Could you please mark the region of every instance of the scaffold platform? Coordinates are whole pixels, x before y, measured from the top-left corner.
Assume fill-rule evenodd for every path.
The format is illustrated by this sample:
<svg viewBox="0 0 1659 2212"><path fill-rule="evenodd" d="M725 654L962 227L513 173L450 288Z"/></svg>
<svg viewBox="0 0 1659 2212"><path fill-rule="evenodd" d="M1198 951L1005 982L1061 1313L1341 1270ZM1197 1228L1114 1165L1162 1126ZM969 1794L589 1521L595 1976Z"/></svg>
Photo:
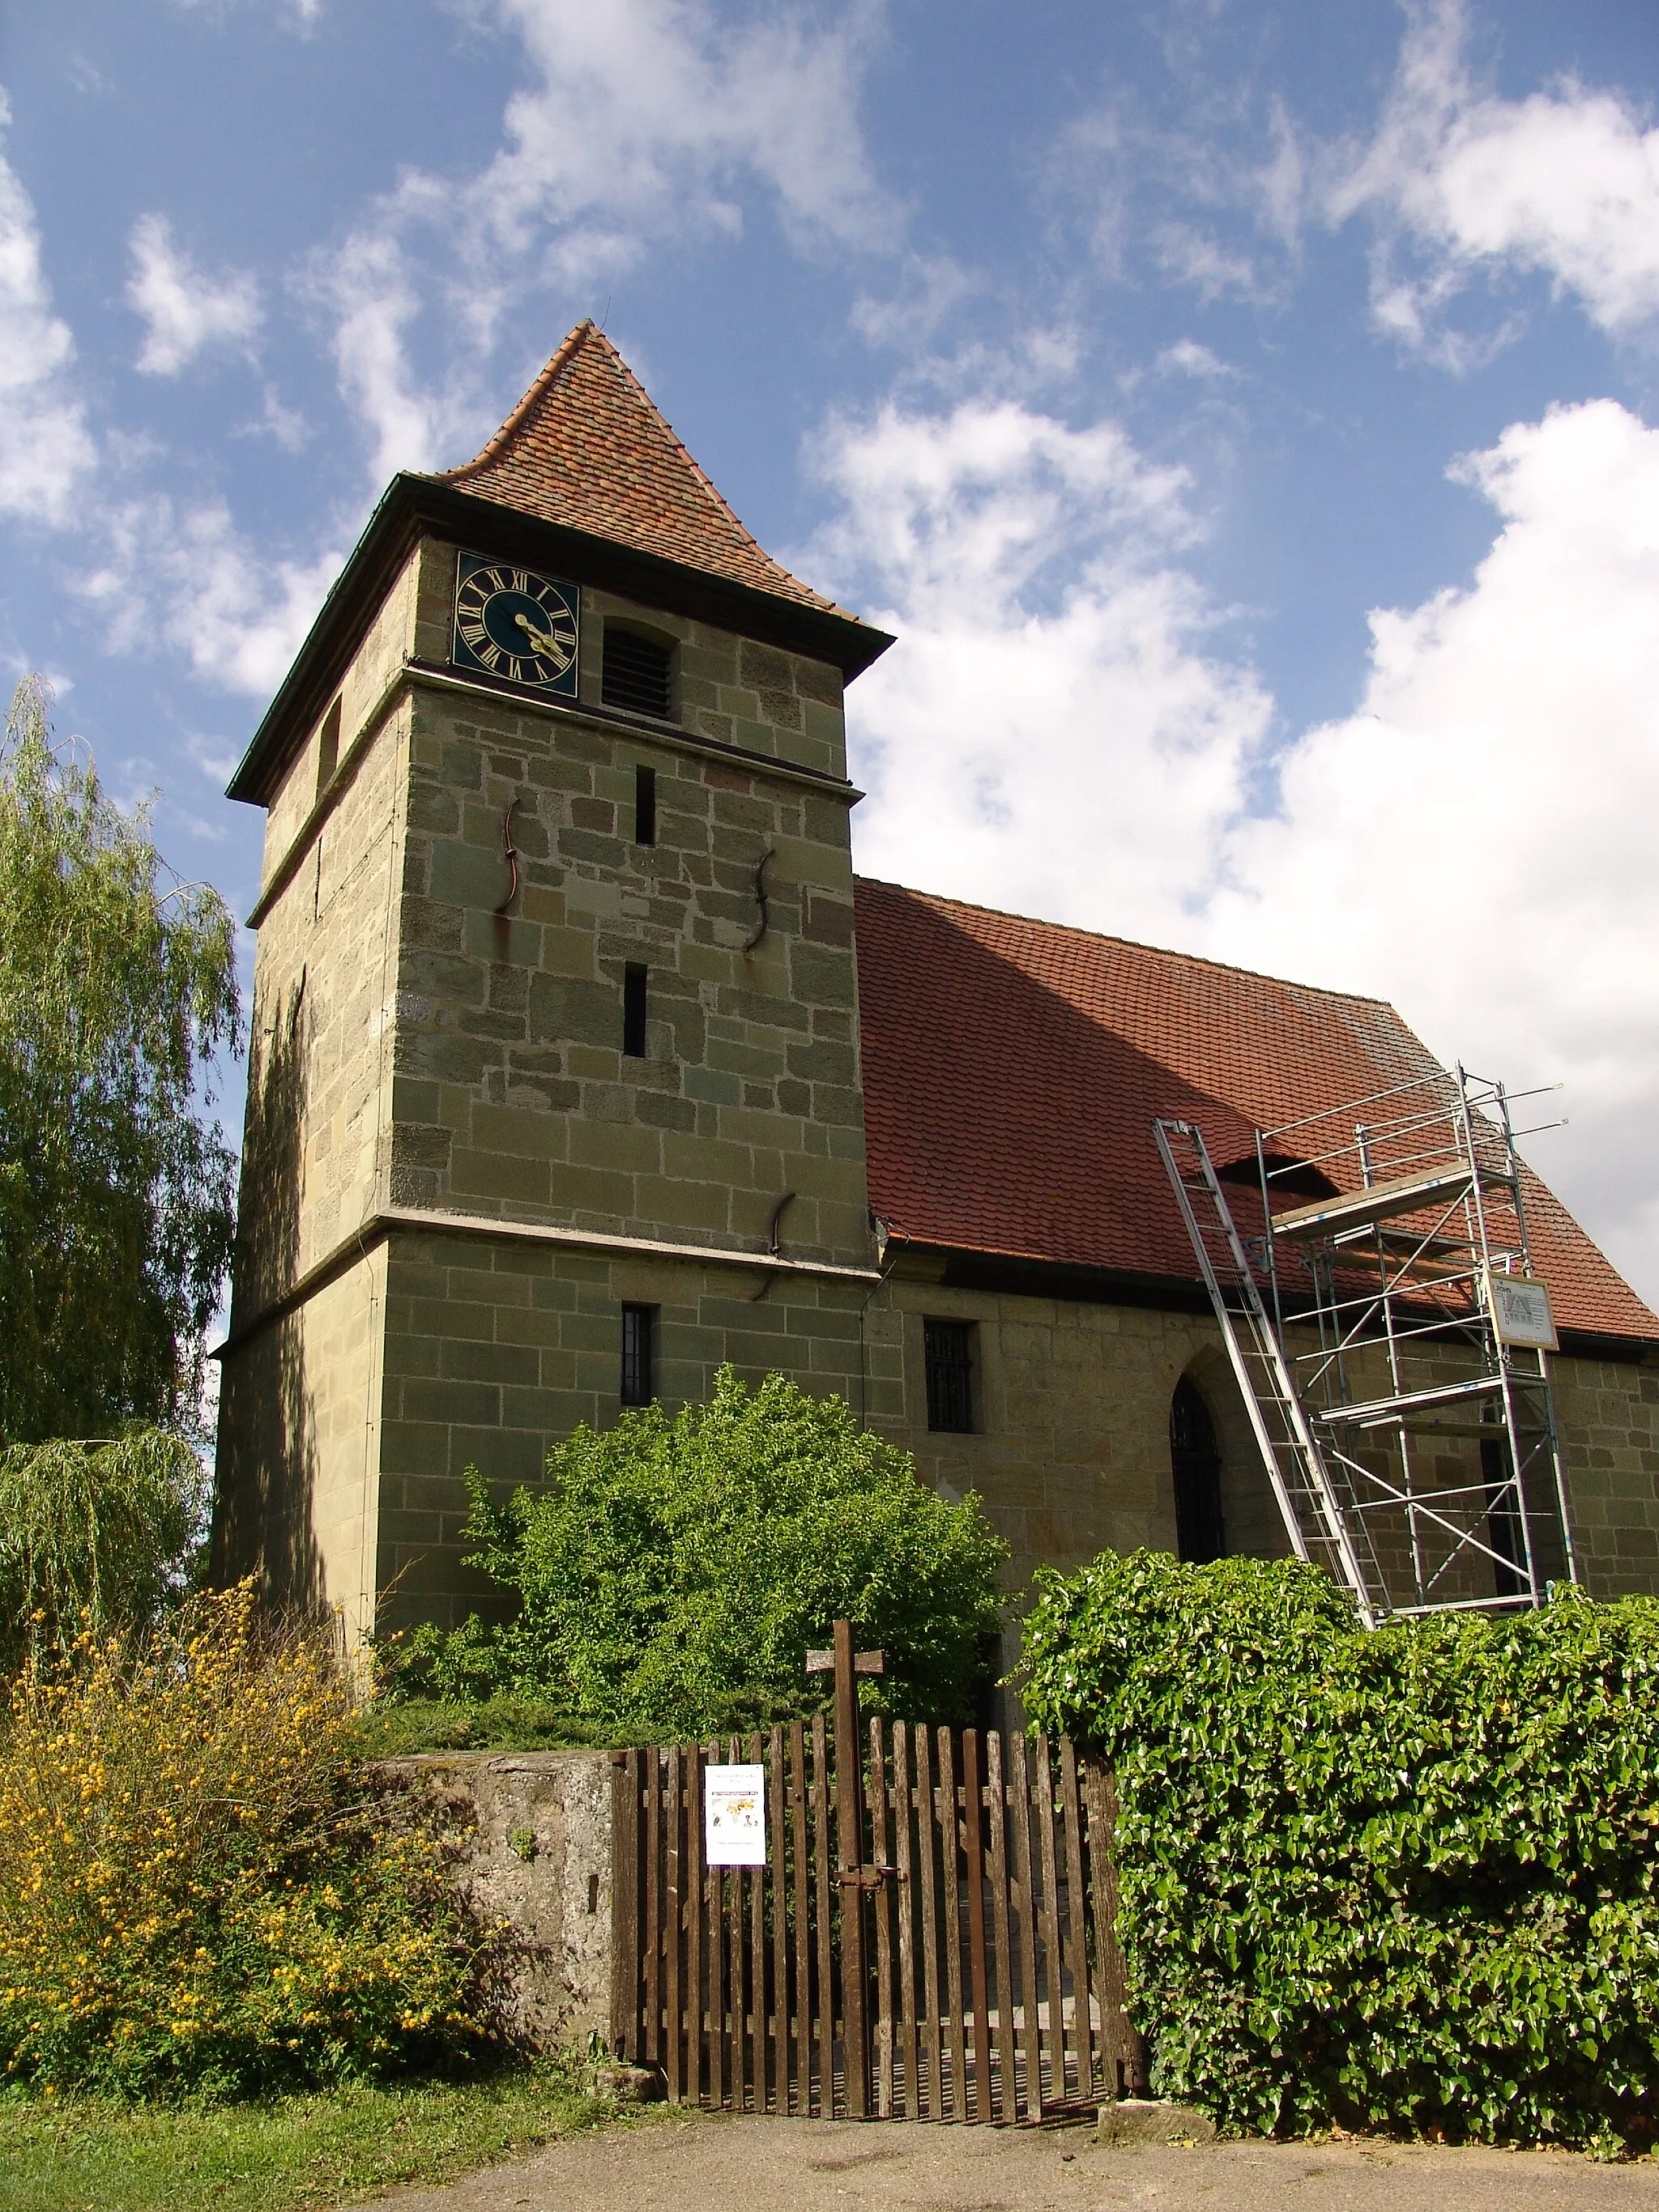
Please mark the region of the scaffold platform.
<svg viewBox="0 0 1659 2212"><path fill-rule="evenodd" d="M1214 1309L1292 1550L1324 1565L1351 1592L1368 1626L1396 1614L1540 1606L1553 1583L1577 1578L1548 1364L1556 1342L1547 1288L1533 1273L1526 1214L1525 1170L1516 1149L1510 1093L1458 1067L1257 1131L1254 1176L1229 1162L1230 1196L1196 1124L1161 1118L1153 1133Z"/></svg>

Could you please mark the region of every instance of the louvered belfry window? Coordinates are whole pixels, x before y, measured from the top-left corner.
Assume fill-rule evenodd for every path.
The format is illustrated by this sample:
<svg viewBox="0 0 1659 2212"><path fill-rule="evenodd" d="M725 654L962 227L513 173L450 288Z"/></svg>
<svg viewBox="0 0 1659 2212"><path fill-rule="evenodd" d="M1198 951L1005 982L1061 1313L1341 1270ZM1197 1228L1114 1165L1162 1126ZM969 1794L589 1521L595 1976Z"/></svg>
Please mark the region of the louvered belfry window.
<svg viewBox="0 0 1659 2212"><path fill-rule="evenodd" d="M605 704L665 720L671 715L671 651L665 645L607 623L604 630L601 695Z"/></svg>
<svg viewBox="0 0 1659 2212"><path fill-rule="evenodd" d="M932 1318L923 1321L928 1430L968 1433L973 1432L972 1373L973 1324Z"/></svg>

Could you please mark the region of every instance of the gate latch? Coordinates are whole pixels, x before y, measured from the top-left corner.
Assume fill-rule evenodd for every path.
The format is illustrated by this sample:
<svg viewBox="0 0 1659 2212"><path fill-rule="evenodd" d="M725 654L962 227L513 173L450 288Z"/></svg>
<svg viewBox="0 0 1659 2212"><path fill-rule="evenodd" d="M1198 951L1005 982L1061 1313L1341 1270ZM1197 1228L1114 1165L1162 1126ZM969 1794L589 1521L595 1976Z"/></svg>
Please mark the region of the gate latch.
<svg viewBox="0 0 1659 2212"><path fill-rule="evenodd" d="M892 1866L864 1865L857 1867L842 1867L837 1873L837 1884L843 1887L856 1887L861 1890L872 1892L879 1889L888 1881L896 1879L896 1869Z"/></svg>

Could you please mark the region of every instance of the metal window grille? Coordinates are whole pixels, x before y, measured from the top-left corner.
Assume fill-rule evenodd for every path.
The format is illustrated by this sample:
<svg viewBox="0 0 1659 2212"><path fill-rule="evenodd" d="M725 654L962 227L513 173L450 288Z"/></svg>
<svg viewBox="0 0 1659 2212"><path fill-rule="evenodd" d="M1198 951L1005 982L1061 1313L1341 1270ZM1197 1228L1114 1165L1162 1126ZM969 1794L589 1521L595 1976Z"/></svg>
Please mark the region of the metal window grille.
<svg viewBox="0 0 1659 2212"><path fill-rule="evenodd" d="M972 1371L973 1328L972 1323L927 1318L923 1322L928 1424L931 1431L973 1432Z"/></svg>
<svg viewBox="0 0 1659 2212"><path fill-rule="evenodd" d="M607 623L604 634L600 697L605 704L665 720L671 715L671 649L659 643Z"/></svg>
<svg viewBox="0 0 1659 2212"><path fill-rule="evenodd" d="M620 1400L623 1407L642 1407L651 1403L653 1397L653 1364L655 1309L647 1305L623 1304L622 1313Z"/></svg>
<svg viewBox="0 0 1659 2212"><path fill-rule="evenodd" d="M623 981L623 1055L643 1058L647 1055L647 971L644 965L625 965Z"/></svg>

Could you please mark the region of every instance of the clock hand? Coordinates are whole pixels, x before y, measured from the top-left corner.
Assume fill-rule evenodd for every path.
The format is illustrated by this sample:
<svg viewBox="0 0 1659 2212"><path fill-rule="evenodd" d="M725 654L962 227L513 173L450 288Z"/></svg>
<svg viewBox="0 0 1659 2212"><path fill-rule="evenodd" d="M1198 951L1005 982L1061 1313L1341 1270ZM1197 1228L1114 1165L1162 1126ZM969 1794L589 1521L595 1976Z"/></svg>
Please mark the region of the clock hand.
<svg viewBox="0 0 1659 2212"><path fill-rule="evenodd" d="M560 649L556 641L550 633L538 630L521 611L514 617L515 623L524 632L533 650L538 653L556 657Z"/></svg>

